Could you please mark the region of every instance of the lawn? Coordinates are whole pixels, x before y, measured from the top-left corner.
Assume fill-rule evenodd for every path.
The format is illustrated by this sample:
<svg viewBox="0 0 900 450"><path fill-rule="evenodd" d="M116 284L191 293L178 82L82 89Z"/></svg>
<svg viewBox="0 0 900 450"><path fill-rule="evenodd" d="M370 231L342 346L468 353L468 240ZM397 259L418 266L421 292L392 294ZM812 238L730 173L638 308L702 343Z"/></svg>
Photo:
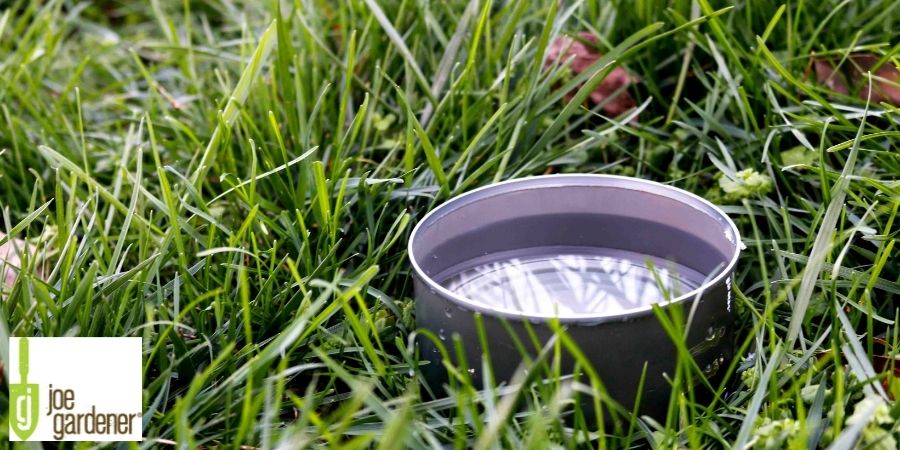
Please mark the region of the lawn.
<svg viewBox="0 0 900 450"><path fill-rule="evenodd" d="M624 448L896 448L900 438L900 370L893 363L898 347L900 160L900 2L884 1L748 1L735 5L709 0L521 1L336 0L83 2L11 0L0 15L0 245L31 244L14 266L22 271L0 286L0 339L16 336L139 336L144 343L144 440L132 448ZM733 277L738 356L713 379L684 357L672 374L673 392L666 417L632 417L607 425L568 413L600 397L595 380L558 373L552 351L518 382L476 390L466 370L452 370L448 396L428 389L419 365L407 237L426 212L456 195L493 182L543 173L624 174L672 184L714 201L736 221L746 246ZM564 37L592 51L583 67L559 54ZM0 440L8 440L8 393L0 390Z"/></svg>

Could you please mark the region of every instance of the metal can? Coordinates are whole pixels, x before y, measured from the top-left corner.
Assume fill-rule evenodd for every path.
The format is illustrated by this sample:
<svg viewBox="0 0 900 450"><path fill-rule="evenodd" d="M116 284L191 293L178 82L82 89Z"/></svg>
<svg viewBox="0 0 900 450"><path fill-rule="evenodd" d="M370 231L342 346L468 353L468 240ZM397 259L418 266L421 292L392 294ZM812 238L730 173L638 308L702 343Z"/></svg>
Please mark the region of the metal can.
<svg viewBox="0 0 900 450"><path fill-rule="evenodd" d="M575 174L539 176L492 184L455 197L428 213L414 228L407 247L413 270L417 325L444 339L460 335L471 372L480 371L482 355L489 354L493 375L498 382L510 380L522 362L521 342L529 342L533 333L543 344L555 334L549 323L556 319L590 362L611 398L629 410L639 401L639 413L663 416L672 390L665 374L672 377L679 357L672 338L653 311L655 304L664 312L674 307L683 309L684 342L699 367L715 372L733 357L731 279L742 246L736 226L724 212L706 200L685 190L638 178L604 175ZM430 384L441 385L446 378L441 355L432 339L419 339L420 355L429 362L422 370ZM490 347L486 353L479 342L474 314L479 313ZM565 351L562 357L563 370L572 370L576 359ZM473 382L480 387L481 377L474 373Z"/></svg>

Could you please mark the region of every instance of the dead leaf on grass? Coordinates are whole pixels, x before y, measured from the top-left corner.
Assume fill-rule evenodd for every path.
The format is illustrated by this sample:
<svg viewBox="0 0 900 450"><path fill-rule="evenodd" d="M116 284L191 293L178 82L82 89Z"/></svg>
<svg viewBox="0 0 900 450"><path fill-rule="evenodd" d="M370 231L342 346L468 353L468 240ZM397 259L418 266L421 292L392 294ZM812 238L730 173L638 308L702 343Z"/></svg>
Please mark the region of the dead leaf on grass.
<svg viewBox="0 0 900 450"><path fill-rule="evenodd" d="M876 374L883 374L884 378L881 381L882 386L888 394L891 399L895 398L897 393L896 389L900 387L900 357L887 340L881 337L875 337L873 340L873 354L871 358L871 364ZM831 350L824 350L816 353L816 358L821 359L831 354ZM846 364L846 359L844 353L838 353L838 359L841 364Z"/></svg>
<svg viewBox="0 0 900 450"><path fill-rule="evenodd" d="M848 56L845 61L838 66L840 58L832 58L812 56L812 66L818 82L834 92L844 95L849 95L855 92L859 98L865 100L869 94L869 84L867 73L874 68L880 59L878 55L867 53L856 53ZM885 102L900 107L900 69L889 60L877 67L872 74L872 82L871 103Z"/></svg>
<svg viewBox="0 0 900 450"><path fill-rule="evenodd" d="M602 56L596 48L597 40L595 36L588 32L580 32L575 37L561 36L556 38L547 49L547 53L544 63L545 68L571 61L568 68L575 74L579 74L588 68ZM617 116L635 107L636 103L634 99L627 91L627 86L640 82L639 78L631 74L622 67L616 67L598 86L589 96L590 101L597 105L609 99L602 107L603 112L612 116ZM566 99L571 100L572 95L568 92Z"/></svg>

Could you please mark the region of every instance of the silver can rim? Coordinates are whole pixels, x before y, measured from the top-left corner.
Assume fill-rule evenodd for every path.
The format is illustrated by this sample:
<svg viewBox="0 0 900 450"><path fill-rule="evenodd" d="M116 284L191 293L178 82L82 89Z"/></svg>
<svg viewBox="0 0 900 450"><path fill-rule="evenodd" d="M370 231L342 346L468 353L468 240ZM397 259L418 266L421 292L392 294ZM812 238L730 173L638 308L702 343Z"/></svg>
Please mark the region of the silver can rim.
<svg viewBox="0 0 900 450"><path fill-rule="evenodd" d="M488 315L521 320L539 321L558 320L562 323L588 324L613 320L627 320L651 314L654 305L631 309L624 313L608 314L587 313L558 315L542 314L528 314L508 308L486 306L450 291L425 273L420 266L413 247L422 229L459 208L486 198L514 191L559 187L611 187L641 191L670 198L706 214L726 226L723 231L733 246L733 252L727 264L714 273L700 286L667 302L657 303L659 307L664 308L698 299L712 288L724 282L732 275L743 246L736 224L722 209L705 199L686 190L649 180L633 177L598 174L555 174L512 179L483 186L451 198L429 212L414 227L407 244L408 256L416 276L429 288L462 308Z"/></svg>

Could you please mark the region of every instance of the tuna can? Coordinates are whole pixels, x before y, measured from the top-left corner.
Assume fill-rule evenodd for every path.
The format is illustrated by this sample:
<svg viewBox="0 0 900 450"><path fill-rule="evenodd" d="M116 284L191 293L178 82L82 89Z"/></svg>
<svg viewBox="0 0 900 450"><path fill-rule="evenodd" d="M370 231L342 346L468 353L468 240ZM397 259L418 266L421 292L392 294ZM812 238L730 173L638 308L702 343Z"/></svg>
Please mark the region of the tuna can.
<svg viewBox="0 0 900 450"><path fill-rule="evenodd" d="M709 371L711 377L733 357L731 279L742 245L735 223L720 209L699 196L675 187L636 178L604 175L573 174L540 176L496 183L457 196L428 213L414 228L407 247L413 270L417 326L448 342L453 335L460 335L473 382L480 387L482 358L487 353L497 382L509 381L524 360L516 341L530 343L528 328L543 343L555 334L549 322L556 319L589 360L612 399L630 411L639 400L638 412L658 417L665 413L672 387L666 377L673 377L678 358L675 345L652 309L655 304L663 311L677 307L684 311L685 343L699 367ZM447 379L438 347L432 339L419 339L420 356L429 363L422 368L427 381L439 386ZM474 314L479 313L490 347L486 353L481 347ZM563 351L562 369L573 370L575 357Z"/></svg>

